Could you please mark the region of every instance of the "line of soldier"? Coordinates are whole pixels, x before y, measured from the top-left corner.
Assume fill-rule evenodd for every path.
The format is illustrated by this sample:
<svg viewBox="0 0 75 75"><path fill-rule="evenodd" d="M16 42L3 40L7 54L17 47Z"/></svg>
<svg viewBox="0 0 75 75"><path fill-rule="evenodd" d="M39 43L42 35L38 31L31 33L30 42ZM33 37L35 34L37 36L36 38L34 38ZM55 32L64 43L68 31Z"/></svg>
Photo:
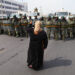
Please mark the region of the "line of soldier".
<svg viewBox="0 0 75 75"><path fill-rule="evenodd" d="M55 37L53 38L57 40L60 39L64 40L68 38L75 38L75 19L71 20L73 19L69 19L69 22L67 22L67 21L63 16L60 20L58 17L52 17L54 18L48 17L42 17L38 20L40 20L42 24L42 29L46 30L48 38L49 40L51 37L51 36ZM0 19L0 35L2 33L15 36L17 37L21 36L25 36L28 37L28 34L26 30L24 29L27 27L33 27L36 20L37 22L38 19L36 15L34 21L30 15L28 20L26 15L23 16L19 15L22 17L18 18L15 16L17 15L13 16L13 18L9 18L8 16L8 18Z"/></svg>
<svg viewBox="0 0 75 75"><path fill-rule="evenodd" d="M11 18L7 17L9 18L0 19L0 34L4 33L5 34L12 35L17 37L21 36L25 36L28 37L28 35L25 29L27 27L32 27L32 20L30 15L29 19L28 20L26 15L22 16L24 17L18 18L17 18L15 14L13 17L14 18Z"/></svg>
<svg viewBox="0 0 75 75"><path fill-rule="evenodd" d="M0 19L0 35L1 33L10 35L18 37L20 36L20 37L24 36L28 37L28 34L26 30L25 31L26 27L30 27L30 28L34 27L35 21L40 20L36 17L38 16L34 16L34 18L33 20L31 16L27 17L26 15L22 16L20 13L20 18L19 18L15 15L14 14L13 18L7 17L9 18L6 18ZM39 19L43 22L45 20L41 19ZM43 26L42 28L44 28Z"/></svg>
<svg viewBox="0 0 75 75"><path fill-rule="evenodd" d="M63 17L60 19L57 17L52 17L54 18L48 17L46 21L46 25L48 25L47 30L47 35L49 40L51 37L51 36L54 36L54 39L58 40L59 39L66 40L68 38L75 38L75 18L70 18L73 20L69 20L71 19L69 18L68 22L65 17ZM49 27L49 25L50 25L50 26ZM53 26L55 27L52 27ZM53 32L53 35L52 34Z"/></svg>

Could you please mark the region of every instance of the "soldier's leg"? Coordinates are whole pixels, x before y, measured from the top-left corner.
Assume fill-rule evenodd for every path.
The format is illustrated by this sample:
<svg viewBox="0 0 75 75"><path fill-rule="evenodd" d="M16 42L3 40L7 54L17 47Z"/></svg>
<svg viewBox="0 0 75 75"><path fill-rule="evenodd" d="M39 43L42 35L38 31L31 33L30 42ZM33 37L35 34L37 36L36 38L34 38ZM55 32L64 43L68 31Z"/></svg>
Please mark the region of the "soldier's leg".
<svg viewBox="0 0 75 75"><path fill-rule="evenodd" d="M13 25L11 28L11 32L12 36L15 36L16 35L15 28Z"/></svg>
<svg viewBox="0 0 75 75"><path fill-rule="evenodd" d="M49 40L50 38L50 28L47 28L47 36Z"/></svg>
<svg viewBox="0 0 75 75"><path fill-rule="evenodd" d="M70 28L70 38L73 38L73 35L72 28Z"/></svg>
<svg viewBox="0 0 75 75"><path fill-rule="evenodd" d="M53 37L55 40L55 28L53 28Z"/></svg>
<svg viewBox="0 0 75 75"><path fill-rule="evenodd" d="M8 26L8 35L11 35L11 28L12 27Z"/></svg>
<svg viewBox="0 0 75 75"><path fill-rule="evenodd" d="M73 38L75 38L74 31L75 27L74 29L74 24L72 27Z"/></svg>
<svg viewBox="0 0 75 75"><path fill-rule="evenodd" d="M15 27L15 28L16 37L20 36L18 34L18 27Z"/></svg>
<svg viewBox="0 0 75 75"><path fill-rule="evenodd" d="M58 30L59 29L55 28L54 37L56 41L58 38Z"/></svg>
<svg viewBox="0 0 75 75"><path fill-rule="evenodd" d="M56 28L55 37L56 40L60 39L59 38L59 28Z"/></svg>
<svg viewBox="0 0 75 75"><path fill-rule="evenodd" d="M5 32L8 36L8 26L6 26Z"/></svg>
<svg viewBox="0 0 75 75"><path fill-rule="evenodd" d="M62 30L62 40L65 40L65 31L63 27Z"/></svg>
<svg viewBox="0 0 75 75"><path fill-rule="evenodd" d="M19 34L22 38L22 28L23 27L19 26Z"/></svg>
<svg viewBox="0 0 75 75"><path fill-rule="evenodd" d="M60 27L59 31L60 29L60 38L62 41L62 28Z"/></svg>
<svg viewBox="0 0 75 75"><path fill-rule="evenodd" d="M74 39L75 37L75 24L74 26Z"/></svg>
<svg viewBox="0 0 75 75"><path fill-rule="evenodd" d="M3 34L4 33L3 26L2 24L1 26L1 34Z"/></svg>
<svg viewBox="0 0 75 75"><path fill-rule="evenodd" d="M22 26L22 30L23 28L22 32L22 36L25 36L25 26Z"/></svg>
<svg viewBox="0 0 75 75"><path fill-rule="evenodd" d="M25 35L28 39L28 33L25 29ZM25 28L26 30L26 25Z"/></svg>
<svg viewBox="0 0 75 75"><path fill-rule="evenodd" d="M1 33L1 25L0 27L0 35Z"/></svg>
<svg viewBox="0 0 75 75"><path fill-rule="evenodd" d="M70 38L70 28L67 28L67 37Z"/></svg>

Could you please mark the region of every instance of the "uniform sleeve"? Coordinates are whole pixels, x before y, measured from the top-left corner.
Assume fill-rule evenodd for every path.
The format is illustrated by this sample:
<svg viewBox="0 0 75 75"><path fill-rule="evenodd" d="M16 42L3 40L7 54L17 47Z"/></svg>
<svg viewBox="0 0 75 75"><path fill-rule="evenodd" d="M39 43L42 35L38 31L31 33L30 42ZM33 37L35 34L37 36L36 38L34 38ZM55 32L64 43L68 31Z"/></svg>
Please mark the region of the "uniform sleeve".
<svg viewBox="0 0 75 75"><path fill-rule="evenodd" d="M45 32L43 37L44 37L43 41L44 49L46 49L48 44L48 40L46 32Z"/></svg>

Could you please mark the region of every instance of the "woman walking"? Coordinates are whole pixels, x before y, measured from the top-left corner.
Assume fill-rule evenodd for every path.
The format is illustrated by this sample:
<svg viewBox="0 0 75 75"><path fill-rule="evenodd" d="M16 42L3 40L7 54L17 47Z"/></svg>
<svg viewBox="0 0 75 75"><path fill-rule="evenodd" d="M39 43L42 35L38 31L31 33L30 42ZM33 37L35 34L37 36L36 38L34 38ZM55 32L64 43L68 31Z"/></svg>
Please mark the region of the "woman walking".
<svg viewBox="0 0 75 75"><path fill-rule="evenodd" d="M47 47L48 41L46 33L44 30L42 30L40 26L41 26L41 22L40 21L36 21L34 27L35 28L28 28L27 30L30 36L30 40L28 52L28 56L27 61L29 69L30 68L32 68L36 70L40 69L43 65L43 59L44 51Z"/></svg>

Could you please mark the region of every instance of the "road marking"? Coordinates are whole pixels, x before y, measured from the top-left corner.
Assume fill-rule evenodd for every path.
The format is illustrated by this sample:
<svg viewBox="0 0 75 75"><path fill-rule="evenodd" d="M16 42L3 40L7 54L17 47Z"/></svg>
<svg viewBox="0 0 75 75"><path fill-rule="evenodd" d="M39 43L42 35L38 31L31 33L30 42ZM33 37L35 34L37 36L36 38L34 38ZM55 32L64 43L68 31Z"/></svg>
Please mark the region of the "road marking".
<svg viewBox="0 0 75 75"><path fill-rule="evenodd" d="M24 39L20 39L20 41L24 41Z"/></svg>
<svg viewBox="0 0 75 75"><path fill-rule="evenodd" d="M5 52L5 48L1 48L0 50L0 54L1 53Z"/></svg>

